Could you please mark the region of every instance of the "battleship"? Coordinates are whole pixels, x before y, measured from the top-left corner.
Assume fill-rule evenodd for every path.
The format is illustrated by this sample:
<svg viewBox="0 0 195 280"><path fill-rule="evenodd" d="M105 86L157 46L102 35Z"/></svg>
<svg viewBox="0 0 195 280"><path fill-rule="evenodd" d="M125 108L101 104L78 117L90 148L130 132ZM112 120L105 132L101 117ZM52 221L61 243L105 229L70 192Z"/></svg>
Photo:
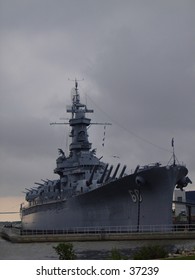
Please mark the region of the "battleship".
<svg viewBox="0 0 195 280"><path fill-rule="evenodd" d="M167 225L172 225L172 200L175 187L182 189L192 182L187 176L188 172L186 167L175 160L175 153L172 162L165 165L158 163L141 166L137 165L129 175L126 171L126 165L120 165L120 163L115 167L111 164L106 163L96 156L96 149L92 149L92 145L89 141L88 136L88 127L93 124L86 114L93 113L93 109L88 109L87 106L80 101L80 95L78 87L78 80L75 79L75 84L72 95L72 104L67 107L67 112L71 114L68 124L71 130L70 134L71 142L69 146L69 153L67 156L62 149L58 149L59 153L54 171L59 177L55 180L46 179L30 188L26 188L25 193L26 205L22 204L20 208L22 227L23 230L54 230L58 231L63 230L85 229L87 228L92 231L96 228L113 230L120 227L121 231L128 227L138 229L154 225L162 226Z"/></svg>

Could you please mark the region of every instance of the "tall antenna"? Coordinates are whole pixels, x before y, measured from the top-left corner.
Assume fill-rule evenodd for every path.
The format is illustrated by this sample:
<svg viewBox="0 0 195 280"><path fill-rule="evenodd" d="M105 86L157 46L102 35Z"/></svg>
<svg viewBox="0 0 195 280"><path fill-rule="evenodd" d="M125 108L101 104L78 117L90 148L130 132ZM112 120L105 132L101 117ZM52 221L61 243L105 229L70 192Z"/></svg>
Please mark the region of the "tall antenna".
<svg viewBox="0 0 195 280"><path fill-rule="evenodd" d="M172 138L172 142L171 143L173 151L173 165L177 164L176 163L175 149L174 144L174 138Z"/></svg>
<svg viewBox="0 0 195 280"><path fill-rule="evenodd" d="M77 78L73 79L68 78L68 80L74 82L75 84L75 90L77 93L78 89L78 82L83 81L84 81L84 77L83 79L79 79L79 81Z"/></svg>
<svg viewBox="0 0 195 280"><path fill-rule="evenodd" d="M179 163L179 162L175 154L175 150L174 139L173 137L171 141L172 151L172 155L168 163L169 165L170 161L171 163L173 158L173 167L174 166L175 166L177 161L178 165Z"/></svg>
<svg viewBox="0 0 195 280"><path fill-rule="evenodd" d="M73 81L73 79L69 79L68 77L68 80L74 82L75 84L75 86L72 90L72 100L73 104L79 103L80 101L80 97L78 91L78 81L83 81L84 79L85 78L78 80L76 77Z"/></svg>

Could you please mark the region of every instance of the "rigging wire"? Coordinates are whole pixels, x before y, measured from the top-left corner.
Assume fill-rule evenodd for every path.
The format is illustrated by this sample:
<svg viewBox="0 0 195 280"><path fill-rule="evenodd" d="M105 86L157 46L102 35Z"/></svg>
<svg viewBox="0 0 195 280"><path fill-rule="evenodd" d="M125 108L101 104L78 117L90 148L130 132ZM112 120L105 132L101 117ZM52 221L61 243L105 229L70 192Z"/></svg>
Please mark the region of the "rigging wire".
<svg viewBox="0 0 195 280"><path fill-rule="evenodd" d="M120 123L114 119L98 105L97 105L91 97L86 93L85 94L96 107L99 110L105 115L114 123L127 132L132 135L136 138L141 140L142 141L151 145L156 148L164 151L168 153L172 153L172 151L161 146L152 142L149 140L139 135L133 131L128 129L125 127Z"/></svg>
<svg viewBox="0 0 195 280"><path fill-rule="evenodd" d="M102 142L102 146L104 147L105 143L106 129L106 124L104 127L104 130Z"/></svg>

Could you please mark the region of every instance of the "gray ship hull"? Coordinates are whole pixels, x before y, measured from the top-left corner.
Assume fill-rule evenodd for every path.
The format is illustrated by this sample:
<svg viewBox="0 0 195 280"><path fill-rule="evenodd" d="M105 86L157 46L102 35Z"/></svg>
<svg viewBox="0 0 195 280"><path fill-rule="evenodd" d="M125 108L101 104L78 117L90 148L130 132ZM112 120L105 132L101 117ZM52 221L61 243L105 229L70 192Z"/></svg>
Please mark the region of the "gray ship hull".
<svg viewBox="0 0 195 280"><path fill-rule="evenodd" d="M38 204L21 210L22 226L23 230L69 230L77 228L91 228L91 230L96 227L100 228L129 227L140 227L154 225L159 225L163 226L172 224L172 200L174 188L178 181L186 175L188 171L184 166L176 165L161 167L157 166L124 177L107 183L93 190L65 200L50 201L49 203ZM136 180L137 176L141 176L144 180L144 184L137 184Z"/></svg>

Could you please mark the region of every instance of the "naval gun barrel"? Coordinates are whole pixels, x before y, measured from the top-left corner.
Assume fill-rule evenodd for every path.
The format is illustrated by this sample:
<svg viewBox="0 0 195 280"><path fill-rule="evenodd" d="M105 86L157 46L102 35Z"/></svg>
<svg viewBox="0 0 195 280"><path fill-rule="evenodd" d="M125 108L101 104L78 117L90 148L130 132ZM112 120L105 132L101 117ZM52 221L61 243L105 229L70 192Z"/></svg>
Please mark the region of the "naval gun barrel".
<svg viewBox="0 0 195 280"><path fill-rule="evenodd" d="M113 168L113 166L112 164L108 172L107 176L105 180L105 182L108 181L109 178Z"/></svg>
<svg viewBox="0 0 195 280"><path fill-rule="evenodd" d="M116 176L119 168L120 167L120 163L119 163L116 168L112 177L112 179L115 179Z"/></svg>
<svg viewBox="0 0 195 280"><path fill-rule="evenodd" d="M31 191L36 191L37 193L38 189L36 188L31 188Z"/></svg>
<svg viewBox="0 0 195 280"><path fill-rule="evenodd" d="M42 179L40 180L44 182L44 183L48 183L48 181Z"/></svg>
<svg viewBox="0 0 195 280"><path fill-rule="evenodd" d="M125 164L120 174L119 178L122 178L126 169L127 166Z"/></svg>
<svg viewBox="0 0 195 280"><path fill-rule="evenodd" d="M36 182L34 184L41 186L44 186L44 184Z"/></svg>
<svg viewBox="0 0 195 280"><path fill-rule="evenodd" d="M136 170L135 168L134 174L136 174L138 172L140 165L137 165Z"/></svg>
<svg viewBox="0 0 195 280"><path fill-rule="evenodd" d="M103 173L98 181L98 183L101 183L99 184L103 183L104 178L106 174L107 169L109 164L106 164L105 168L103 172Z"/></svg>
<svg viewBox="0 0 195 280"><path fill-rule="evenodd" d="M95 164L91 173L90 177L88 181L86 181L86 185L89 186L92 184L93 177L97 167Z"/></svg>
<svg viewBox="0 0 195 280"><path fill-rule="evenodd" d="M49 182L53 182L53 181L49 179L45 179Z"/></svg>

